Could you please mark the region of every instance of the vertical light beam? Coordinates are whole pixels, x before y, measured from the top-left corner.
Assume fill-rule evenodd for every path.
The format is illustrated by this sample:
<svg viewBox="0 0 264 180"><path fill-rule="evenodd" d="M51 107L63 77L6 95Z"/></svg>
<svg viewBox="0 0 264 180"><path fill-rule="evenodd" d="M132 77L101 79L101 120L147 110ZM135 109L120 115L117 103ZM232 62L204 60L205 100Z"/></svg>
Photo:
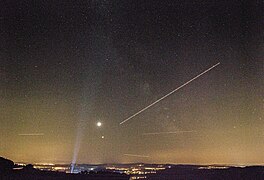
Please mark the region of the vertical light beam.
<svg viewBox="0 0 264 180"><path fill-rule="evenodd" d="M190 83L201 76L208 72L219 65L220 63L219 61L218 63L212 66L206 70L196 76L180 86L175 89L169 93L165 95L159 99L155 101L149 105L139 111L126 119L121 122L120 121L120 125L126 122L143 112L159 102L171 95L182 88Z"/></svg>
<svg viewBox="0 0 264 180"><path fill-rule="evenodd" d="M84 134L84 126L85 128L84 122L85 124L84 120L80 119L82 120L79 120L77 128L77 133L75 143L73 154L73 157L70 169L70 173L74 173L74 169L76 164L79 151L81 146L81 142L83 138Z"/></svg>

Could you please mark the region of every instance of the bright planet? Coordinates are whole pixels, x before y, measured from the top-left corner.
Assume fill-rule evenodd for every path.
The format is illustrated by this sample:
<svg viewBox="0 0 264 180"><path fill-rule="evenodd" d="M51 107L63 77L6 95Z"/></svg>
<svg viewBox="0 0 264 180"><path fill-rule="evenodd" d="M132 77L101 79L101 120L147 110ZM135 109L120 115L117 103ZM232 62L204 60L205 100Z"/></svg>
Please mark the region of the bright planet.
<svg viewBox="0 0 264 180"><path fill-rule="evenodd" d="M97 122L96 125L97 127L101 127L102 125L102 123L101 122Z"/></svg>

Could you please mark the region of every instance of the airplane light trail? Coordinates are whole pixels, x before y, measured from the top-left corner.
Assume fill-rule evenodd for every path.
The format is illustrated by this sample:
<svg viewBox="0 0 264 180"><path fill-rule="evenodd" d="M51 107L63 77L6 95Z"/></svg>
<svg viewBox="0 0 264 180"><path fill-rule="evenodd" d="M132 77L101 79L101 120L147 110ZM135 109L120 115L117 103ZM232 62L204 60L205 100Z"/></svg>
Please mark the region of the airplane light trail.
<svg viewBox="0 0 264 180"><path fill-rule="evenodd" d="M29 133L27 134L17 134L20 136L44 136L44 133Z"/></svg>
<svg viewBox="0 0 264 180"><path fill-rule="evenodd" d="M137 157L148 158L150 156L143 155L129 154L123 154L124 156L128 156Z"/></svg>
<svg viewBox="0 0 264 180"><path fill-rule="evenodd" d="M146 133L141 134L145 136L146 135L154 135L169 134L175 134L188 133L192 133L197 131L175 131L173 132L160 132Z"/></svg>
<svg viewBox="0 0 264 180"><path fill-rule="evenodd" d="M161 101L167 97L171 95L175 92L182 88L190 83L204 74L208 72L220 64L220 62L218 62L218 63L214 65L208 69L199 74L185 83L175 89L169 93L165 95L159 99L155 101L149 105L139 111L126 119L121 122L120 121L120 125L126 122L136 116L148 109L154 105Z"/></svg>

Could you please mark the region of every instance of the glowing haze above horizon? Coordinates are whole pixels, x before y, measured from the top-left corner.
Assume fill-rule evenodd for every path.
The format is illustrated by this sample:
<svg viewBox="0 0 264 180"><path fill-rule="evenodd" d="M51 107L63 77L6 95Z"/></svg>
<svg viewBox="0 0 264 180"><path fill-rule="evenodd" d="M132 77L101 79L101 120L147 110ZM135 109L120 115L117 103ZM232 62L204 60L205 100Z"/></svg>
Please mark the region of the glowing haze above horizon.
<svg viewBox="0 0 264 180"><path fill-rule="evenodd" d="M220 2L215 0L195 1L176 1L169 0L161 1L107 0L67 1L8 1L0 2L0 105L0 155L17 162L25 162L68 163L73 161L74 150L78 151L76 157L76 163L125 163L132 162L210 164L264 164L263 79L263 57L264 53L262 11L263 4L259 1L242 2L237 0L232 1L226 0ZM218 62L221 64L139 115L120 125L122 121Z"/></svg>

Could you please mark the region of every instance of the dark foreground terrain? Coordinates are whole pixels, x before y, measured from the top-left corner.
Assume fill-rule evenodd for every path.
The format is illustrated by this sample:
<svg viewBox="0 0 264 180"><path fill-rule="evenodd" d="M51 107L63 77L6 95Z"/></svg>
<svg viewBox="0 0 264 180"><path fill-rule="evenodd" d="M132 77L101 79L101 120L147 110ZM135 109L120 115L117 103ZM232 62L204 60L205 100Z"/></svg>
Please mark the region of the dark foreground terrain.
<svg viewBox="0 0 264 180"><path fill-rule="evenodd" d="M264 180L264 166L233 167L207 166L183 165L170 165L164 170L158 171L154 174L149 174L144 177L152 180L223 180ZM109 171L93 172L83 172L79 174L72 174L61 172L45 171L34 169L32 165L23 166L23 167L15 165L13 161L6 159L0 157L0 180L53 180L57 179L70 180L107 180L127 180L131 177L125 174L122 174Z"/></svg>
<svg viewBox="0 0 264 180"><path fill-rule="evenodd" d="M157 172L157 174L153 174L146 176L149 178L147 179L156 180L264 180L264 167L262 166L239 167L231 167L224 169L201 169L197 166L187 165L176 165L172 167L172 168Z"/></svg>
<svg viewBox="0 0 264 180"><path fill-rule="evenodd" d="M34 169L32 165L28 165L23 167L16 166L13 161L6 159L0 157L0 180L54 180L58 179L65 180L127 180L131 177L127 176L129 175L111 172L90 173L86 172L81 174L72 174L60 172L47 171L43 171L36 169Z"/></svg>
<svg viewBox="0 0 264 180"><path fill-rule="evenodd" d="M0 174L0 179L3 180L57 180L55 179L64 180L111 180L128 180L129 178L129 176L121 174L113 174L109 173L101 174L70 174L55 172L51 172L36 170L34 173L33 171L15 170L15 171L7 173L4 173Z"/></svg>

